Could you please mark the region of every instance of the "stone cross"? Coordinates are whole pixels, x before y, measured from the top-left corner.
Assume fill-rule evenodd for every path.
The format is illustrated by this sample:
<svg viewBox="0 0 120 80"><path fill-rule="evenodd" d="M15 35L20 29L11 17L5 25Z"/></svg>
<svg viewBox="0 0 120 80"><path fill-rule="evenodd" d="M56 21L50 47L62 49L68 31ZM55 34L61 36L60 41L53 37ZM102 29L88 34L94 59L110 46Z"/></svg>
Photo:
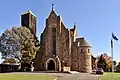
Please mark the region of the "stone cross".
<svg viewBox="0 0 120 80"><path fill-rule="evenodd" d="M52 4L52 11L54 7L54 4Z"/></svg>

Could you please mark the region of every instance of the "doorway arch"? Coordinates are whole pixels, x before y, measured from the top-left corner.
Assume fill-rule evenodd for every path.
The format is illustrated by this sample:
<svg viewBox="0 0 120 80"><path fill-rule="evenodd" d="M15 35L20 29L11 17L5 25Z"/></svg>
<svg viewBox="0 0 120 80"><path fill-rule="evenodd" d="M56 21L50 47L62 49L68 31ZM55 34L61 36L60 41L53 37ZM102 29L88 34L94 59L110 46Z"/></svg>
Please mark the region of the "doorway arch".
<svg viewBox="0 0 120 80"><path fill-rule="evenodd" d="M46 62L46 70L56 70L56 63L54 59L53 58L49 58Z"/></svg>
<svg viewBox="0 0 120 80"><path fill-rule="evenodd" d="M50 60L47 65L48 65L48 70L55 70L55 64L53 60Z"/></svg>

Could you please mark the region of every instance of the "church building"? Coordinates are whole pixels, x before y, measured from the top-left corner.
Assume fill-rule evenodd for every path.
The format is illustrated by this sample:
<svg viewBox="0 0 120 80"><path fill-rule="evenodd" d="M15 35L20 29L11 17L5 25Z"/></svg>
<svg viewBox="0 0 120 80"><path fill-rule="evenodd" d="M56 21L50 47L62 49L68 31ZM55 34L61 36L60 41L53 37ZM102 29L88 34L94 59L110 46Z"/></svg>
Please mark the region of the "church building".
<svg viewBox="0 0 120 80"><path fill-rule="evenodd" d="M52 5L52 9L47 19L46 20L45 28L44 29L40 36L40 47L39 51L36 55L35 62L35 66L34 70L37 71L49 71L47 70L63 71L64 69L64 67L68 67L70 71L87 72L91 72L92 68L91 63L92 59L91 58L92 54L91 53L91 47L85 39L84 37L78 37L77 32L76 26L75 23L72 29L68 29L65 25L63 21L61 16L56 14L56 13ZM24 14L23 16L22 14L22 19L25 18L29 18L28 21L28 23L26 20L22 22L22 24L24 27L26 23L29 27L32 33L36 35L36 16L35 16L30 12L28 12L29 15ZM30 26L28 25L29 23L30 25ZM32 20L29 20L30 19Z"/></svg>

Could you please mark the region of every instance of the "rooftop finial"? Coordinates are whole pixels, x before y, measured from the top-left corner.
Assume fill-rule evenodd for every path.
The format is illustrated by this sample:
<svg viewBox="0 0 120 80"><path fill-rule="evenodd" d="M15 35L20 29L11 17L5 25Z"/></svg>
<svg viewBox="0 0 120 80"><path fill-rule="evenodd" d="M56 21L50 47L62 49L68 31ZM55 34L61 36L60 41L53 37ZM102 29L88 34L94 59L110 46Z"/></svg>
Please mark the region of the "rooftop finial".
<svg viewBox="0 0 120 80"><path fill-rule="evenodd" d="M76 23L74 21L74 30L76 27Z"/></svg>
<svg viewBox="0 0 120 80"><path fill-rule="evenodd" d="M54 7L54 4L52 4L52 11Z"/></svg>

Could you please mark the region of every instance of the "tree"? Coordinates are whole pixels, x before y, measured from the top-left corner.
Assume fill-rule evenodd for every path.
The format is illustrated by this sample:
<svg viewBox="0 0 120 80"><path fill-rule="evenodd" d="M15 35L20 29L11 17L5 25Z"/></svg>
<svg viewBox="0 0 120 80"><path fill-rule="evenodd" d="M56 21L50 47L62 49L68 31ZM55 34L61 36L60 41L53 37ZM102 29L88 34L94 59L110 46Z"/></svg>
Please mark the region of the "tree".
<svg viewBox="0 0 120 80"><path fill-rule="evenodd" d="M20 51L20 44L18 40L19 40L18 36L13 32L10 30L6 30L2 35L0 38L0 52L2 53L2 57L3 59L10 58L15 58L19 60L20 60L20 53L19 55Z"/></svg>
<svg viewBox="0 0 120 80"><path fill-rule="evenodd" d="M116 67L116 71L119 72L120 72L120 61Z"/></svg>
<svg viewBox="0 0 120 80"><path fill-rule="evenodd" d="M109 68L112 68L112 58L111 57L106 54L108 53L104 53L103 56L103 57L106 61L107 65L108 63Z"/></svg>
<svg viewBox="0 0 120 80"><path fill-rule="evenodd" d="M109 67L106 61L103 56L104 55L101 55L97 63L97 67L99 68L103 68L104 71L109 71Z"/></svg>
<svg viewBox="0 0 120 80"><path fill-rule="evenodd" d="M0 43L2 44L5 39L6 42L4 43L5 44L0 46L5 47L7 45L11 47L11 45L9 45L15 43L13 44L18 45L17 48L17 50L15 46L13 46L12 51L12 52L10 52L10 50L11 48L10 49L4 48L2 48L0 49L2 53L2 57L5 58L7 58L7 56L14 56L12 55L19 57L21 64L22 69L23 69L28 66L29 66L30 69L30 66L32 62L32 61L35 57L37 50L36 46L35 45L35 38L33 34L32 34L28 28L22 26L20 27L13 27L12 30L6 30L1 37ZM17 51L20 52L20 56L19 53L15 52L17 53L13 52L13 51ZM4 34L5 32L5 36ZM11 37L9 37L10 35ZM12 37L12 39L10 38ZM8 43L6 43L7 41ZM10 44L8 44L9 42Z"/></svg>

